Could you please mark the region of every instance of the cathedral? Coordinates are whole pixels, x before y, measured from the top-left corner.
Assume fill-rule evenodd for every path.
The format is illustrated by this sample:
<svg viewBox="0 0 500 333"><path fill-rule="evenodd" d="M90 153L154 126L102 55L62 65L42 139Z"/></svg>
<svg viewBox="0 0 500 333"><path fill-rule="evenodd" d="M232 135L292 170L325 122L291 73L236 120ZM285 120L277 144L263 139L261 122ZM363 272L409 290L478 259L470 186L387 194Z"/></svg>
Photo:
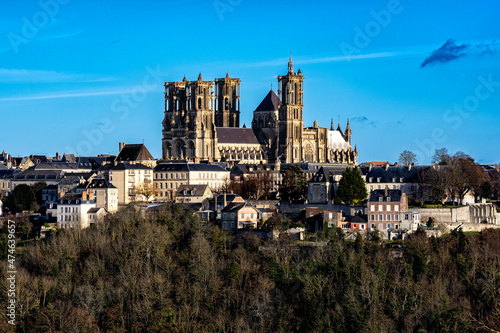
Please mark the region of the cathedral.
<svg viewBox="0 0 500 333"><path fill-rule="evenodd" d="M162 150L163 159L167 161L180 160L198 163L203 162L226 161L231 164L242 163L294 163L305 162L355 164L358 155L356 147L352 149L349 119L344 132L339 125L335 131L332 120L330 129L318 126L317 120L312 127L304 127L303 116L303 76L300 69L295 74L293 61L290 55L287 74L278 76L278 95L272 89L253 112L252 128L239 128L240 116L240 79L232 78L227 73L225 78L219 78L212 81L204 81L200 72L197 81L187 81L186 77L180 82L165 82L165 116L163 121Z"/></svg>

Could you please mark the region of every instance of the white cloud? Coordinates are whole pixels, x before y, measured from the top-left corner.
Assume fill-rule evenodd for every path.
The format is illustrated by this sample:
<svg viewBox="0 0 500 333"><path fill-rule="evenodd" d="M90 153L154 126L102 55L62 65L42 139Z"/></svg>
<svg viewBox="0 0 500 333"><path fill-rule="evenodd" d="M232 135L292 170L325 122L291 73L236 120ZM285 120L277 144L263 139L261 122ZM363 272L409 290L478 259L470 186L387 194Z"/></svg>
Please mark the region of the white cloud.
<svg viewBox="0 0 500 333"><path fill-rule="evenodd" d="M72 74L47 70L11 69L0 68L0 82L9 83L46 83L69 82L88 82L111 81L114 79L109 77L99 78L92 75Z"/></svg>

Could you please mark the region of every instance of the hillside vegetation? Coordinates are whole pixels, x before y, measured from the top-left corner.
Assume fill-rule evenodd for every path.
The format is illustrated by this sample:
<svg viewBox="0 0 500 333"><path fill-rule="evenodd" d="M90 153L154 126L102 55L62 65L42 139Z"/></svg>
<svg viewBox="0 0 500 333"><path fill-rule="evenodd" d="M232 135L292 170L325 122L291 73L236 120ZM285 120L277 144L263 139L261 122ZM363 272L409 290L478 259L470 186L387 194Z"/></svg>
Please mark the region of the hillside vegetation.
<svg viewBox="0 0 500 333"><path fill-rule="evenodd" d="M114 215L99 225L82 231L62 230L44 240L33 242L18 249L17 258L18 317L16 331L23 332L489 332L500 331L500 232L493 230L467 235L459 231L437 239L418 233L404 245L362 240L359 236L355 242L343 241L340 232L329 233L330 242L326 247L299 246L287 239L263 242L255 235L232 236L211 225L203 225L190 213L175 206L156 220L121 214ZM7 280L2 276L0 298L4 305L7 300ZM0 332L12 329L5 318L0 322ZM3 250L6 232L4 228L1 243Z"/></svg>

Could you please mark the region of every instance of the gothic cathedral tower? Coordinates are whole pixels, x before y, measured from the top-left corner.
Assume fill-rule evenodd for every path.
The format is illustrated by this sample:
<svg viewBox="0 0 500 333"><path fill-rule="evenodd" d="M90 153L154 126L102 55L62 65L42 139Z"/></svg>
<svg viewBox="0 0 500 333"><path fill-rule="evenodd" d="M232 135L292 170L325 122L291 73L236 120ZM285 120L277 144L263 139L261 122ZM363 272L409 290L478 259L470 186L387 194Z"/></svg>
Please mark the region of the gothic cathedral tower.
<svg viewBox="0 0 500 333"><path fill-rule="evenodd" d="M297 75L293 70L293 63L291 55L288 65L288 71L287 75L278 76L278 94L281 104L279 112L279 139L278 152L279 160L283 163L297 163L303 161L302 142L302 133L304 128L303 119L303 77L299 68Z"/></svg>
<svg viewBox="0 0 500 333"><path fill-rule="evenodd" d="M187 81L185 76L183 82L169 82L165 83L165 115L163 123L163 136L162 143L163 159L168 160L191 160L197 163L204 161L211 161L219 159L219 153L217 147L217 140L215 128L215 121L213 105L213 81L204 81L200 73L197 81Z"/></svg>
<svg viewBox="0 0 500 333"><path fill-rule="evenodd" d="M228 72L225 78L215 79L215 125L218 127L239 127L240 109L240 79L234 78L235 79L230 78Z"/></svg>

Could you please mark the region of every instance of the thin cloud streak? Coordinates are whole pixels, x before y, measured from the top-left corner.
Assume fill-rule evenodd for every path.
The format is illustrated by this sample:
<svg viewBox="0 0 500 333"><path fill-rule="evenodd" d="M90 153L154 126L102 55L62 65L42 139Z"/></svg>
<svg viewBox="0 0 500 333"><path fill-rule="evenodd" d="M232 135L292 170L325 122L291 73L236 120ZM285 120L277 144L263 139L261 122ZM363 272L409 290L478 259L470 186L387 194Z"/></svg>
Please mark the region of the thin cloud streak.
<svg viewBox="0 0 500 333"><path fill-rule="evenodd" d="M125 94L129 94L133 91L135 87L121 90L97 91L77 92L64 92L45 95L24 96L14 97L8 97L0 98L0 102L24 101L41 100L53 99L70 98L76 98L94 96L108 96ZM149 92L164 91L161 89L157 89L155 90L147 90Z"/></svg>
<svg viewBox="0 0 500 333"><path fill-rule="evenodd" d="M115 80L111 77L97 77L93 75L70 74L48 70L15 69L0 68L0 82L5 83L47 83L70 82L105 82Z"/></svg>

